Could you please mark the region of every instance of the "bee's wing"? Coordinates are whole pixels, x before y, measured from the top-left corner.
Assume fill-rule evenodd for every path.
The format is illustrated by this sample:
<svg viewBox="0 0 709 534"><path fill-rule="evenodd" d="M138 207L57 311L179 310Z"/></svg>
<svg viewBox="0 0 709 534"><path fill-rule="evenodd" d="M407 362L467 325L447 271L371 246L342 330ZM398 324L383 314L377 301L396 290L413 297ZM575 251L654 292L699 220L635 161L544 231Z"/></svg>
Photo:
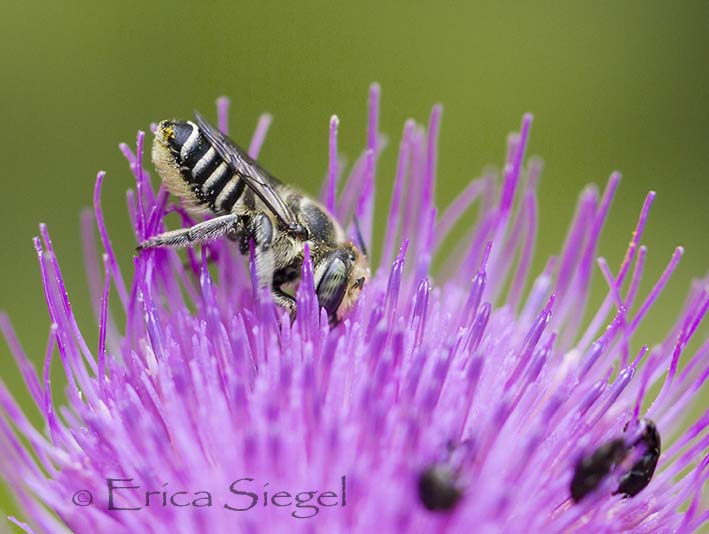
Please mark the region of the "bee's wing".
<svg viewBox="0 0 709 534"><path fill-rule="evenodd" d="M195 117L200 130L221 157L263 202L266 206L280 221L287 228L297 228L299 224L294 213L275 189L271 183L277 180L254 161L248 154L215 128L199 113L195 111Z"/></svg>

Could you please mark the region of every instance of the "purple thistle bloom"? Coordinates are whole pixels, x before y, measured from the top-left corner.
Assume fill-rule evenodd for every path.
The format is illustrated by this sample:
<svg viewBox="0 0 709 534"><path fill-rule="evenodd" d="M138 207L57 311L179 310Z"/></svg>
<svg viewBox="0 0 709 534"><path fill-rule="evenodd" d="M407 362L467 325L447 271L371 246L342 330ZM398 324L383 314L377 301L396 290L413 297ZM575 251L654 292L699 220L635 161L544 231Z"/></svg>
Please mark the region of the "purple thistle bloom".
<svg viewBox="0 0 709 534"><path fill-rule="evenodd" d="M173 250L155 249L136 255L132 285L123 279L100 209L104 172L97 177L93 211L82 216L88 278L100 327L96 351L87 345L75 320L48 231L43 225L35 242L51 323L44 365L39 374L28 361L5 315L0 324L41 418L43 429L35 428L0 382L0 468L25 514L11 520L29 533L350 532L691 532L706 522L709 514L700 497L709 472L709 410L688 427L686 417L709 373L709 341L690 354L686 349L709 305L707 280L694 282L682 312L659 345L634 352L637 328L675 270L683 250L678 248L648 295L637 294L647 255L641 239L654 193L648 194L625 256L616 272L595 251L620 175L613 173L602 195L593 185L582 192L566 241L526 293L537 231L537 185L542 163L524 159L532 118L525 115L519 133L509 136L504 172L474 180L441 215L433 203L441 107L435 106L427 128L407 121L402 136L390 209L378 265L354 309L341 325L331 328L314 292L312 264L304 262L295 323L267 295L255 291L253 259L245 263L226 239L187 253L187 262ZM340 188L336 116L330 122L329 165L321 200L341 222L359 218L365 241L372 243L376 163L383 146L378 130L379 87L370 91L367 147ZM163 215L175 209L187 224L194 222L178 207L169 208L165 189L154 190L144 164L144 133L139 131L135 152L123 144L137 187L127 197L137 243L165 229ZM662 450L654 477L633 497L617 493L632 464L651 453L642 437L653 420L661 436ZM442 275L431 278L431 260L460 216L477 201L480 219L445 262ZM587 320L584 313L596 261L610 289L600 308ZM68 380L65 400L53 399L50 377L56 354ZM259 122L248 152L256 158L271 120L265 115ZM576 474L590 485L580 499L572 499L571 485ZM218 125L226 132L228 101L218 100ZM593 483L579 466L584 461L601 474ZM599 450L614 461L599 468Z"/></svg>

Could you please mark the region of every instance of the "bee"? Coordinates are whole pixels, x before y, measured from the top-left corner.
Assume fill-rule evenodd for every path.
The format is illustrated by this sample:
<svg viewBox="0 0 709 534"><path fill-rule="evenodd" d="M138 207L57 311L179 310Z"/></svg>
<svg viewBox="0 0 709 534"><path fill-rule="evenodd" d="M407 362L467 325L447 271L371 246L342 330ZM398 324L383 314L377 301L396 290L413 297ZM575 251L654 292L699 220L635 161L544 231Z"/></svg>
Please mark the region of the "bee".
<svg viewBox="0 0 709 534"><path fill-rule="evenodd" d="M269 289L274 301L295 317L296 307L294 294L299 282L304 256L304 246L308 244L313 267L314 286L320 306L325 308L332 324L339 323L358 299L363 286L370 276L366 251L358 229L359 247L348 240L342 227L323 205L274 177L231 140L206 121L199 113L195 112L196 122L169 120L158 123L152 149L152 160L166 188L179 199L192 215L213 217L191 227L170 231L151 237L139 245L139 250L157 247L188 247L225 237L237 243L242 254L248 254L253 241L256 273L259 287Z"/></svg>

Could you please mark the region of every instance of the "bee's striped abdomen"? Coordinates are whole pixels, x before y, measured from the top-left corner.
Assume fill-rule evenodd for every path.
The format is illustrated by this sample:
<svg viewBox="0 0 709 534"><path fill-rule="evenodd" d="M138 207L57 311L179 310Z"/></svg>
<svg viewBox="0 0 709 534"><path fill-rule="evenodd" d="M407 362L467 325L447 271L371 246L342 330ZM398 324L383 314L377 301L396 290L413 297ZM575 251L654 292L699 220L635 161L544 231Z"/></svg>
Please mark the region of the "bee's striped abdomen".
<svg viewBox="0 0 709 534"><path fill-rule="evenodd" d="M187 183L198 202L206 205L216 213L229 213L242 195L246 184L222 159L194 123L165 121L159 126L182 177Z"/></svg>

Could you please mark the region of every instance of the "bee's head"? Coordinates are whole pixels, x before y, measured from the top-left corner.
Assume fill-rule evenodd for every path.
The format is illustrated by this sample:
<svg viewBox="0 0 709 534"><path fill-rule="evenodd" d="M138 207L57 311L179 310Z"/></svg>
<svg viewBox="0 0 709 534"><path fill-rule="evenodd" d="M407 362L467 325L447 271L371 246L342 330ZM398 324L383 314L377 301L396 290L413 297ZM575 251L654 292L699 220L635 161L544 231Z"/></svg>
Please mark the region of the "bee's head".
<svg viewBox="0 0 709 534"><path fill-rule="evenodd" d="M347 243L337 248L321 259L315 269L315 282L316 292L320 305L326 309L332 324L341 321L357 300L364 284L368 280L370 275L367 258L364 254L351 243Z"/></svg>

